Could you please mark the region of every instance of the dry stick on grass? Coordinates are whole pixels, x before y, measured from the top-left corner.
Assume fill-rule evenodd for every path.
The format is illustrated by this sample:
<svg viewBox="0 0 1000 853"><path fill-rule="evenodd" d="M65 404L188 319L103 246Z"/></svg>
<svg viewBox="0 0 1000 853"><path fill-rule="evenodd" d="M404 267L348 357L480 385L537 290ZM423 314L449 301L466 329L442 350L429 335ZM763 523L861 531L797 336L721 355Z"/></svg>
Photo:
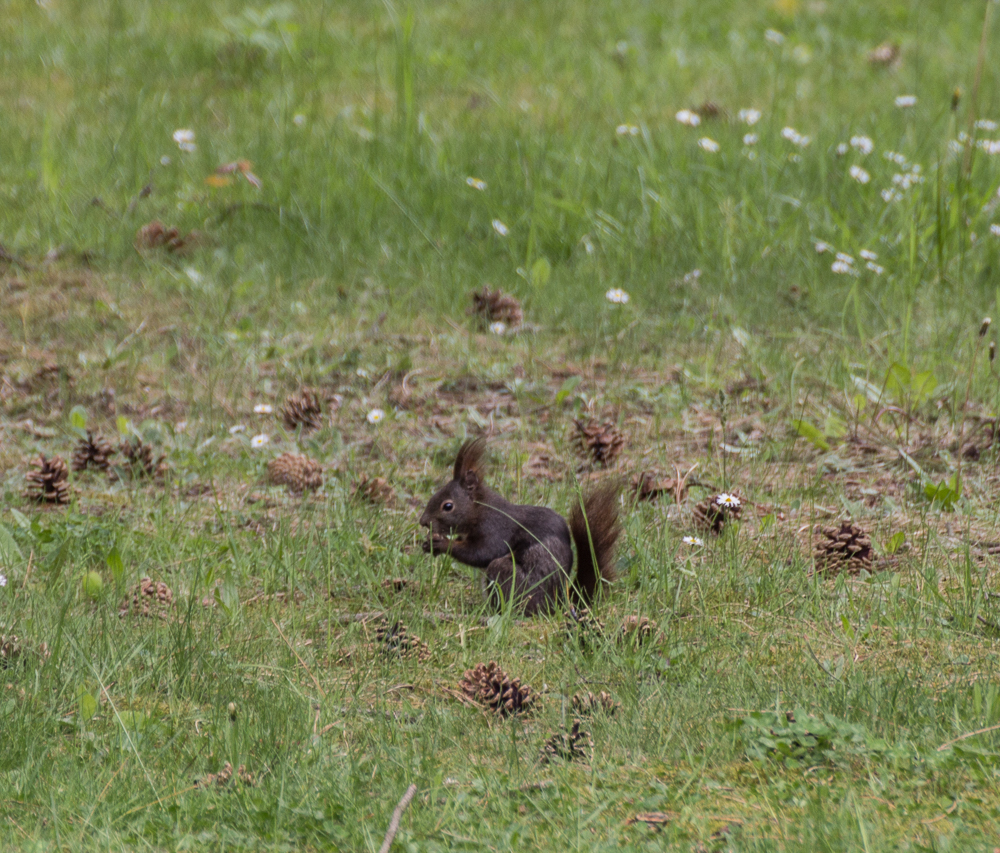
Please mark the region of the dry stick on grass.
<svg viewBox="0 0 1000 853"><path fill-rule="evenodd" d="M399 828L400 821L405 810L415 795L418 787L412 783L401 798L394 811L382 845L380 849L379 853L388 853L392 843Z"/></svg>
<svg viewBox="0 0 1000 853"><path fill-rule="evenodd" d="M325 697L325 692L319 683L317 679L308 666L298 654L282 631L280 627L272 616L271 620L283 640L309 676L313 682L321 696Z"/></svg>
<svg viewBox="0 0 1000 853"><path fill-rule="evenodd" d="M977 735L1000 729L1000 724L996 724L991 726L979 729L962 735L946 742L939 746L936 751L940 752L960 741L970 738Z"/></svg>

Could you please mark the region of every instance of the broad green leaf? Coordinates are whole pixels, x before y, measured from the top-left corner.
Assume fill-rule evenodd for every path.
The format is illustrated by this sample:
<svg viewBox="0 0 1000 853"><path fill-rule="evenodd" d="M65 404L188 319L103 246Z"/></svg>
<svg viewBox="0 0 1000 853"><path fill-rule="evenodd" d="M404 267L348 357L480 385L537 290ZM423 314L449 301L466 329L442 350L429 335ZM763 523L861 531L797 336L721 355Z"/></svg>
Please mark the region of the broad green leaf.
<svg viewBox="0 0 1000 853"><path fill-rule="evenodd" d="M75 405L70 412L70 424L73 429L81 431L86 430L87 424L87 418L86 411L81 405Z"/></svg>
<svg viewBox="0 0 1000 853"><path fill-rule="evenodd" d="M89 721L96 715L98 708L98 700L85 688L81 686L78 690L78 700L81 719L85 722Z"/></svg>
<svg viewBox="0 0 1000 853"><path fill-rule="evenodd" d="M791 423L793 427L801 436L805 438L817 448L823 451L828 451L830 447L823 434L815 425L808 421L801 419L793 419Z"/></svg>
<svg viewBox="0 0 1000 853"><path fill-rule="evenodd" d="M885 553L889 555L896 554L905 542L905 533L901 531L897 531L888 541L885 546Z"/></svg>
<svg viewBox="0 0 1000 853"><path fill-rule="evenodd" d="M890 366L885 384L888 392L898 399L905 397L911 389L911 372L906 366L897 362Z"/></svg>
<svg viewBox="0 0 1000 853"><path fill-rule="evenodd" d="M841 438L847 434L847 427L844 421L836 414L832 412L828 414L823 426L823 433L826 437Z"/></svg>
<svg viewBox="0 0 1000 853"><path fill-rule="evenodd" d="M126 417L119 415L117 418L116 423L119 434L124 437L130 435L130 423Z"/></svg>
<svg viewBox="0 0 1000 853"><path fill-rule="evenodd" d="M0 523L0 565L11 567L16 562L23 560L23 556L10 530L4 525Z"/></svg>
<svg viewBox="0 0 1000 853"><path fill-rule="evenodd" d="M531 284L536 288L541 289L545 287L550 279L551 275L551 265L547 258L541 257L532 265L531 272Z"/></svg>
<svg viewBox="0 0 1000 853"><path fill-rule="evenodd" d="M582 376L576 375L567 378L562 384L555 396L555 403L560 404L572 393L582 380Z"/></svg>
<svg viewBox="0 0 1000 853"><path fill-rule="evenodd" d="M911 394L912 400L916 403L921 403L927 400L932 395L938 384L937 380L933 373L929 371L923 371L912 376L911 387Z"/></svg>

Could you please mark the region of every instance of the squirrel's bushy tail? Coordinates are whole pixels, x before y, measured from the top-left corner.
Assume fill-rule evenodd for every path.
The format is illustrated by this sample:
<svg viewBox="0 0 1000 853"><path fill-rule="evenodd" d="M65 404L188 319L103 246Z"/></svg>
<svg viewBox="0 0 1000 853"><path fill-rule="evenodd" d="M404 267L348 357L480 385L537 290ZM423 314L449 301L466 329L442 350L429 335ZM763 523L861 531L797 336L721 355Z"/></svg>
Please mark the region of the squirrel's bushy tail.
<svg viewBox="0 0 1000 853"><path fill-rule="evenodd" d="M569 523L577 554L576 584L581 602L585 604L592 601L601 579L612 581L616 576L614 568L614 549L621 532L618 509L619 482L612 482L600 486L583 500L583 508L576 504L570 515Z"/></svg>

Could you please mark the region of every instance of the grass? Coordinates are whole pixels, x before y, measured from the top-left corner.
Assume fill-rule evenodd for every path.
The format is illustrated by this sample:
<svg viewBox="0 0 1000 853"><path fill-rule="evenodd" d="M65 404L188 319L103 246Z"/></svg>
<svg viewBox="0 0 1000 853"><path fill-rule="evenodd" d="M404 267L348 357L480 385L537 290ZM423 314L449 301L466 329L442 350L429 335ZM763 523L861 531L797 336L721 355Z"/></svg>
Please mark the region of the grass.
<svg viewBox="0 0 1000 853"><path fill-rule="evenodd" d="M0 574L0 634L22 653L0 673L0 844L6 849L378 849L397 800L417 784L392 849L994 850L1000 802L995 422L1000 384L980 319L997 311L999 158L959 134L993 140L1000 107L996 17L984 2L772 3L419 3L159 4L0 3L0 217ZM608 635L581 647L558 614L529 621L485 609L474 570L421 554L415 518L467 435L491 433L492 484L513 498L566 511L597 476L575 447L573 419L611 419L629 439L613 473L695 471L687 499L626 504L618 580L595 609ZM39 506L22 493L37 454L69 456L84 426L111 438L143 435L170 469L162 484L72 473L70 506ZM527 718L494 719L455 698L464 670L492 659L532 688L537 710ZM813 572L813 529L847 517L871 534L878 560L858 576ZM539 762L541 744L574 721L573 694L608 691L620 709L584 720L594 746L584 762ZM468 292L489 282L519 298L529 325L517 334L492 335L467 315ZM295 448L323 464L324 488L299 497L267 482L266 462ZM695 530L692 506L723 489L744 496L743 516L716 538ZM118 618L119 606L145 576L173 591L170 619ZM324 426L308 434L282 426L281 403L304 385L324 397ZM186 254L133 248L137 229L155 219L193 236ZM428 655L384 655L376 636L378 618L402 622L427 645ZM614 628L630 615L657 622L649 642L617 642ZM396 493L386 506L358 497L365 478L383 477ZM902 46L897 66L876 68L865 57L886 39ZM836 274L820 241L852 257L852 273ZM247 158L262 187L216 167ZM702 108L699 128L677 122L678 109ZM191 128L197 149L181 152L171 135ZM89 570L103 577L94 601L80 583ZM227 763L253 777L211 782ZM625 306L604 299L611 287L630 294ZM737 114L751 106L762 114L751 128Z"/></svg>

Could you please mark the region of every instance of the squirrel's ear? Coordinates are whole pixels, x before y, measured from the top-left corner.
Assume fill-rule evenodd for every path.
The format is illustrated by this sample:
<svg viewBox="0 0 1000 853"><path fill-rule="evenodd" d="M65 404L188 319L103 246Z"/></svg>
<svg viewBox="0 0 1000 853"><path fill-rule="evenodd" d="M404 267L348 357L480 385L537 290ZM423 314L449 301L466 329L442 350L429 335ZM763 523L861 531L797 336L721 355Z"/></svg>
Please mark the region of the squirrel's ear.
<svg viewBox="0 0 1000 853"><path fill-rule="evenodd" d="M481 484L481 482L478 471L474 469L466 469L461 476L461 484L470 495L477 492Z"/></svg>
<svg viewBox="0 0 1000 853"><path fill-rule="evenodd" d="M459 450L455 463L453 477L457 481L470 492L481 484L481 474L482 460L485 450L485 439L479 438L474 440L466 441Z"/></svg>

